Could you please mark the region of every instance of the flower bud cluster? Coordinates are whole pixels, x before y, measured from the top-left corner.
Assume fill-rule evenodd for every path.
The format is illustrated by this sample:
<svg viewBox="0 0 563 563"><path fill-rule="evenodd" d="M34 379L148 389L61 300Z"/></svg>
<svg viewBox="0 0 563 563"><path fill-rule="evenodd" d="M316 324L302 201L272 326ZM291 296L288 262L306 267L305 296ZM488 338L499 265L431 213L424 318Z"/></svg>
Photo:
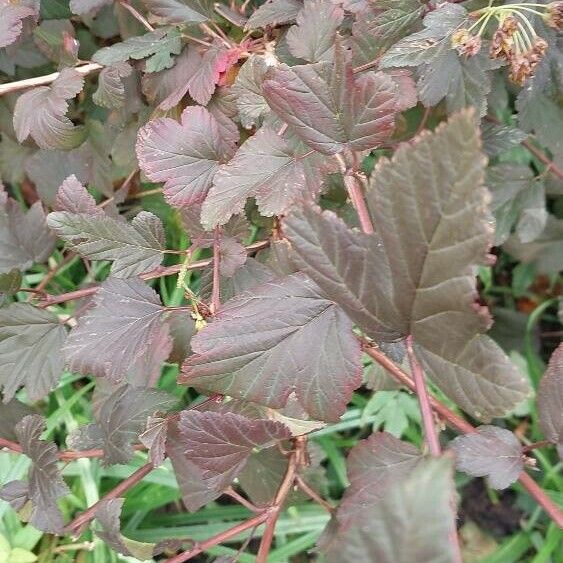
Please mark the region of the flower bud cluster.
<svg viewBox="0 0 563 563"><path fill-rule="evenodd" d="M560 0L549 4L506 4L502 6L490 6L477 11L471 14L477 18L474 24L468 29L464 28L456 30L451 37L452 46L460 53L469 57L474 56L480 51L482 44L482 36L491 20L497 22L497 26L491 38L489 54L492 59L505 59L509 65L509 76L512 81L521 85L534 73L535 69L545 54L548 44L544 39L538 36L528 17L531 14L539 15L551 28L559 29L563 28L563 1Z"/></svg>

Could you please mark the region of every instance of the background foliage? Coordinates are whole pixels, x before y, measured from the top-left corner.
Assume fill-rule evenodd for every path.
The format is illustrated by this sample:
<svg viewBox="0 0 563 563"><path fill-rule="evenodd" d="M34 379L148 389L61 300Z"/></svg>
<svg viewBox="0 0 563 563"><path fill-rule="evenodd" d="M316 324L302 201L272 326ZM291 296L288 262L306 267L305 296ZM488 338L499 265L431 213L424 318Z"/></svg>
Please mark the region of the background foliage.
<svg viewBox="0 0 563 563"><path fill-rule="evenodd" d="M0 385L3 401L0 405L0 561L154 561L460 561L513 562L561 562L563 387L560 298L563 263L563 174L560 31L563 13L562 3L422 2L415 0L282 0L221 4L200 0L0 0Z"/></svg>

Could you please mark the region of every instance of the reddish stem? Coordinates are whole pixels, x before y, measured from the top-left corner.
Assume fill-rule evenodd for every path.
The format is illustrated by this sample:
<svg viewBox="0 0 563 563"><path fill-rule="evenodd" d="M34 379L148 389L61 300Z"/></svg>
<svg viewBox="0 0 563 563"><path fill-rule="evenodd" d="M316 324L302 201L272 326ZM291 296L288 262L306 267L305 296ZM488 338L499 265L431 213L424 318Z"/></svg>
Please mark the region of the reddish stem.
<svg viewBox="0 0 563 563"><path fill-rule="evenodd" d="M521 141L521 145L523 146L541 162L546 165L547 169L556 176L561 179L563 179L563 171L559 169L555 163L540 150L533 145L528 139ZM502 122L493 115L487 115L486 118L489 121L498 125L502 125Z"/></svg>
<svg viewBox="0 0 563 563"><path fill-rule="evenodd" d="M296 475L295 479L295 483L299 489L309 496L313 500L323 507L325 510L331 514L335 513L336 509L324 499L317 494L303 479L300 475Z"/></svg>
<svg viewBox="0 0 563 563"><path fill-rule="evenodd" d="M358 215L361 227L364 233L369 234L374 233L374 229L362 191L357 179L352 174L346 173L344 176L344 183L351 201Z"/></svg>
<svg viewBox="0 0 563 563"><path fill-rule="evenodd" d="M305 452L306 437L301 436L296 438L294 442L296 448L289 454L288 465L283 480L279 487L274 500L273 505L270 510L266 521L266 525L259 548L255 563L267 563L268 556L275 533L275 529L278 518L288 494L294 485L298 469L304 460Z"/></svg>
<svg viewBox="0 0 563 563"><path fill-rule="evenodd" d="M191 549L167 560L166 563L182 563L200 554L206 550L212 547L230 539L249 529L254 528L265 522L270 515L269 510L265 510L264 512L245 521L198 544Z"/></svg>
<svg viewBox="0 0 563 563"><path fill-rule="evenodd" d="M100 286L93 286L55 296L50 296L46 299L39 302L38 306L42 308L61 303L89 296L95 294L98 290ZM141 274L139 277L144 280L149 280L165 276L177 274L182 268L182 264L165 267L159 267L151 271ZM196 270L205 268L212 264L213 259L206 259L193 262L187 266L187 270ZM256 242L246 247L246 250L249 254L268 247L270 243L268 240Z"/></svg>
<svg viewBox="0 0 563 563"><path fill-rule="evenodd" d="M216 226L214 231L213 250L213 267L212 288L211 305L210 309L212 314L216 314L220 306L220 250L221 234L220 227Z"/></svg>
<svg viewBox="0 0 563 563"><path fill-rule="evenodd" d="M412 335L408 335L406 342L406 348L417 395L420 408L426 441L431 455L438 458L441 454L441 449L435 425L423 371L416 357L413 346L413 340Z"/></svg>
<svg viewBox="0 0 563 563"><path fill-rule="evenodd" d="M149 473L155 468L151 463L147 463L110 491L101 499L71 521L64 529L64 533L71 533L76 536L80 535L83 529L89 522L95 518L96 511L102 502L120 497L129 489L139 482Z"/></svg>
<svg viewBox="0 0 563 563"><path fill-rule="evenodd" d="M104 456L104 449L91 449L89 450L66 450L58 453L58 458L62 461L71 461L84 458L99 458ZM12 451L18 453L23 453L23 450L20 444L0 437L0 448L7 448ZM138 444L133 446L134 450L141 451L146 449L145 445Z"/></svg>
<svg viewBox="0 0 563 563"><path fill-rule="evenodd" d="M528 492L545 511L557 525L563 528L563 513L527 473L522 472L519 477L520 482ZM363 350L367 354L381 365L394 377L401 383L413 391L417 391L414 381L398 366L384 354L365 339L360 337L359 339L362 344ZM457 415L436 399L430 396L429 401L433 409L454 428L462 433L471 433L476 431L474 427L466 421Z"/></svg>
<svg viewBox="0 0 563 563"><path fill-rule="evenodd" d="M526 454L534 450L535 449L551 446L552 444L553 443L548 440L544 440L536 442L523 446L522 449L522 453Z"/></svg>

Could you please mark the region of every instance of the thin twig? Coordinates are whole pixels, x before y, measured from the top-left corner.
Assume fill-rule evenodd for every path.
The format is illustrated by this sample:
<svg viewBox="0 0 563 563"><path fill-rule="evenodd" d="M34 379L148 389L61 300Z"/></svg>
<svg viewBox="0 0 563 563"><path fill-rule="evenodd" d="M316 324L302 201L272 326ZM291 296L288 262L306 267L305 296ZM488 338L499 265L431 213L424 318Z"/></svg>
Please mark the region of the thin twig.
<svg viewBox="0 0 563 563"><path fill-rule="evenodd" d="M84 458L102 458L105 454L104 449L98 448L97 449L81 450L65 450L61 451L57 454L59 459L62 461L71 461ZM16 453L23 453L23 447L18 443L4 438L0 438L0 448L6 448ZM141 451L147 448L143 445L140 444L133 446L134 450Z"/></svg>
<svg viewBox="0 0 563 563"><path fill-rule="evenodd" d="M275 533L276 524L284 503L289 493L294 485L298 469L304 462L306 437L301 436L294 439L295 448L290 454L288 460L288 465L283 479L276 494L266 522L266 526L261 541L256 559L256 563L266 563L267 561Z"/></svg>
<svg viewBox="0 0 563 563"><path fill-rule="evenodd" d="M43 308L68 301L83 298L95 294L98 290L100 286L93 286L58 295L50 296L46 299L42 300L38 303L39 307ZM138 276L145 281L179 273L183 266L181 263L166 267L159 267L151 271ZM246 251L250 254L268 247L270 243L267 239L263 241L258 241L247 246ZM212 264L213 259L206 259L193 262L187 266L187 270L196 270L203 269Z"/></svg>
<svg viewBox="0 0 563 563"><path fill-rule="evenodd" d="M368 70L377 66L379 63L381 57L377 57L377 58L369 62L354 68L353 67L353 72L354 74Z"/></svg>
<svg viewBox="0 0 563 563"><path fill-rule="evenodd" d="M221 42L230 50L233 46L229 41L225 39L206 24L204 23L200 23L200 29L205 33L217 39Z"/></svg>
<svg viewBox="0 0 563 563"><path fill-rule="evenodd" d="M268 518L270 514L267 508L262 513L236 525L231 528L197 544L189 550L167 560L166 563L182 563L200 554L206 550L212 547L235 537L241 533L249 529L254 528L264 523Z"/></svg>
<svg viewBox="0 0 563 563"><path fill-rule="evenodd" d="M133 17L145 27L149 32L153 32L155 29L147 20L142 14L141 14L131 5L127 2L122 0L119 3L122 7L131 13Z"/></svg>
<svg viewBox="0 0 563 563"><path fill-rule="evenodd" d="M432 110L432 106L429 106L424 109L424 112L420 123L416 132L415 136L420 134L425 128Z"/></svg>
<svg viewBox="0 0 563 563"><path fill-rule="evenodd" d="M0 96L6 94L23 90L39 86L48 85L58 78L61 72L56 72L46 75L7 83L5 84L0 84ZM84 76L100 70L104 67L97 63L88 63L74 68L77 72Z"/></svg>
<svg viewBox="0 0 563 563"><path fill-rule="evenodd" d="M221 232L221 228L217 225L214 230L213 247L213 261L212 284L212 292L210 310L212 314L216 314L218 312L220 305L220 254Z"/></svg>
<svg viewBox="0 0 563 563"><path fill-rule="evenodd" d="M437 433L431 408L423 371L416 357L413 346L413 337L409 335L406 341L406 348L409 361L419 403L424 430L425 438L429 448L430 454L435 457L441 456L441 449Z"/></svg>
<svg viewBox="0 0 563 563"><path fill-rule="evenodd" d="M237 502L251 511L257 513L261 513L263 510L252 503L245 498L236 491L233 487L229 487L222 493L230 497Z"/></svg>
<svg viewBox="0 0 563 563"><path fill-rule="evenodd" d="M314 491L303 479L300 475L296 475L295 480L295 484L308 496L313 500L323 507L323 508L332 515L335 511L335 507L334 507Z"/></svg>
<svg viewBox="0 0 563 563"><path fill-rule="evenodd" d="M542 507L550 517L559 527L563 528L563 513L530 476L526 473L522 472L519 477L520 482L528 492ZM414 381L398 366L391 360L386 355L364 338L359 337L364 352L381 365L396 379L411 390L416 392L416 387ZM438 413L441 417L455 429L462 433L466 434L476 432L474 427L449 409L434 397L430 396L429 401L434 411Z"/></svg>
<svg viewBox="0 0 563 563"><path fill-rule="evenodd" d="M542 440L537 442L531 443L522 447L522 453L525 454L531 452L535 449L537 449L553 445L549 440Z"/></svg>
<svg viewBox="0 0 563 563"><path fill-rule="evenodd" d="M527 139L521 141L521 146L523 146L541 162L546 166L548 171L552 173L559 178L563 180L563 171L559 169L555 163L540 150L536 147ZM494 116L489 114L486 117L487 120L498 125L502 125L502 122Z"/></svg>
<svg viewBox="0 0 563 563"><path fill-rule="evenodd" d="M153 464L149 462L138 469L131 475L110 491L105 495L101 499L71 521L64 529L64 533L70 533L76 536L80 535L83 529L89 522L95 518L95 514L101 503L105 501L121 497L124 493L140 481L155 468Z"/></svg>

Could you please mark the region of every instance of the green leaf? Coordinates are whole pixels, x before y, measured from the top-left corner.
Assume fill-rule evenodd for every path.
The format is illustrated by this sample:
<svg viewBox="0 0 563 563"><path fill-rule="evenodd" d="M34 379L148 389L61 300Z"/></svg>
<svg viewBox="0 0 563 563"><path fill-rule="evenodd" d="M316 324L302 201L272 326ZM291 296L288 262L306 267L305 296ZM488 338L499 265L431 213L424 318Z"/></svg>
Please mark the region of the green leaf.
<svg viewBox="0 0 563 563"><path fill-rule="evenodd" d="M161 220L151 213L142 211L129 224L105 215L92 215L84 213L71 213L63 211L50 213L47 218L48 225L67 243L70 248L85 257L94 260L113 260L111 272L115 276L121 278L132 277L155 268L161 263L164 245L164 232Z"/></svg>
<svg viewBox="0 0 563 563"><path fill-rule="evenodd" d="M102 65L107 66L133 59L137 60L146 59L145 71L149 73L159 71L171 67L174 63L172 56L181 53L181 35L178 29L173 27L162 27L141 36L133 36L123 42L102 48L93 55L92 60Z"/></svg>
<svg viewBox="0 0 563 563"><path fill-rule="evenodd" d="M98 87L92 97L93 101L99 106L112 109L122 107L125 102L126 95L124 81L126 77L130 76L133 70L131 66L125 62L120 62L102 69L98 77Z"/></svg>
<svg viewBox="0 0 563 563"><path fill-rule="evenodd" d="M507 252L523 263L530 264L534 264L538 272L549 273L556 273L563 270L563 220L557 218L550 214L548 214L545 228L542 232L534 241L526 243L521 242L517 236L513 235L505 242L504 247Z"/></svg>
<svg viewBox="0 0 563 563"><path fill-rule="evenodd" d="M56 386L63 370L63 361L61 349L66 337L64 325L51 312L23 303L14 303L0 310L0 384L3 388L5 402L11 399L20 387L25 387L29 398L34 401L41 399Z"/></svg>
<svg viewBox="0 0 563 563"><path fill-rule="evenodd" d="M233 92L236 96L236 104L239 114L242 126L246 128L252 127L261 123L262 119L270 113L270 109L262 93L262 84L270 67L268 64L268 60L265 56L253 55L243 64L236 78L232 88Z"/></svg>
<svg viewBox="0 0 563 563"><path fill-rule="evenodd" d="M424 29L402 39L385 53L380 63L382 68L387 68L409 66L418 66L423 63L429 63L439 54L442 48L452 48L449 38L454 31L460 27L467 17L467 12L465 8L457 4L443 4L427 14L424 19Z"/></svg>
<svg viewBox="0 0 563 563"><path fill-rule="evenodd" d="M359 66L373 61L380 56L396 42L407 34L419 21L424 8L422 3L417 0L379 0L376 5L367 4L367 7L358 13L352 27L352 41L354 56L354 63Z"/></svg>

